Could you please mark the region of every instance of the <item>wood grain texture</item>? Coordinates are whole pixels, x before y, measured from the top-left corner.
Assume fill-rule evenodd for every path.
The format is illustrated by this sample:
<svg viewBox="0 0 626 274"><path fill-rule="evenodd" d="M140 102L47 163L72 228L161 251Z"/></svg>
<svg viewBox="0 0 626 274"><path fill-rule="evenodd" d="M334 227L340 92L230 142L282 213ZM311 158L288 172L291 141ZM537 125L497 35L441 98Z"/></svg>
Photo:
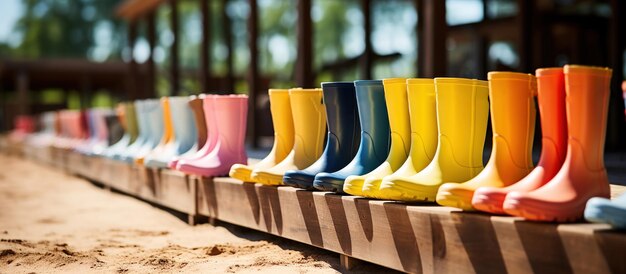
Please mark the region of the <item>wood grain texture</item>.
<svg viewBox="0 0 626 274"><path fill-rule="evenodd" d="M240 182L229 178L198 178L198 213L202 215L313 245L358 259L371 262L402 271L417 273L529 273L603 273L624 271L623 252L613 252L619 247L626 248L626 234L611 230L608 225L579 223L573 224L536 223L513 217L495 216L434 205L429 203L413 204L365 199L360 197L338 195L326 192L314 192L285 187L272 187ZM623 191L624 187L612 186L615 192Z"/></svg>
<svg viewBox="0 0 626 274"><path fill-rule="evenodd" d="M313 192L284 186L274 187L248 183L229 178L209 178L190 176L174 171L151 169L102 158L90 157L67 151L50 150L57 164L64 162L69 171L102 183L123 192L188 214L195 220L196 214L269 233L326 249L344 255L348 266L352 258L370 262L405 272L422 273L626 273L626 263L623 253L626 248L626 233L613 230L607 225L582 223L564 224L529 222L519 218L461 211L453 208L437 206L431 203L411 204L389 201L372 200L359 197L338 195L326 192ZM623 193L626 187L611 185L612 195Z"/></svg>

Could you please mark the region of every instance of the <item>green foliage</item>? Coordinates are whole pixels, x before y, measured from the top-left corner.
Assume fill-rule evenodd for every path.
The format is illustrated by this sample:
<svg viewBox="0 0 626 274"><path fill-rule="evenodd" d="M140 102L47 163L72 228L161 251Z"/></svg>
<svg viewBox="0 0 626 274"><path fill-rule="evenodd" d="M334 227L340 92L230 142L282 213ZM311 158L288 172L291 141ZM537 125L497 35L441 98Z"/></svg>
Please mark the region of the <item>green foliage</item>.
<svg viewBox="0 0 626 274"><path fill-rule="evenodd" d="M0 54L20 58L65 57L91 58L96 42L95 32L98 27L110 26L113 42L109 51L112 55L108 58L115 58L119 57L125 34L125 26L118 20L112 19L114 11L120 0L95 1L91 0L23 0L24 13L15 26L15 31L21 35L22 41L18 47L13 49L4 45L0 47Z"/></svg>

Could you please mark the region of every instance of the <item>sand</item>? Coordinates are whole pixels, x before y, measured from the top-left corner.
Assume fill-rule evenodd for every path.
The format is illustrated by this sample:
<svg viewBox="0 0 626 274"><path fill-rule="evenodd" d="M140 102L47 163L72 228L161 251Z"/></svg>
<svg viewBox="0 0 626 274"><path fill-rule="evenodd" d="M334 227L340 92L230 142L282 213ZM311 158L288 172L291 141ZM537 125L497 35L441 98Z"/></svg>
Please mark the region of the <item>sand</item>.
<svg viewBox="0 0 626 274"><path fill-rule="evenodd" d="M189 226L180 217L129 196L107 191L87 181L36 163L0 154L0 273L145 273L149 272L182 273L340 273L339 255L316 248L259 232L227 224ZM369 264L362 264L352 271L358 273L373 273L388 272L388 269Z"/></svg>

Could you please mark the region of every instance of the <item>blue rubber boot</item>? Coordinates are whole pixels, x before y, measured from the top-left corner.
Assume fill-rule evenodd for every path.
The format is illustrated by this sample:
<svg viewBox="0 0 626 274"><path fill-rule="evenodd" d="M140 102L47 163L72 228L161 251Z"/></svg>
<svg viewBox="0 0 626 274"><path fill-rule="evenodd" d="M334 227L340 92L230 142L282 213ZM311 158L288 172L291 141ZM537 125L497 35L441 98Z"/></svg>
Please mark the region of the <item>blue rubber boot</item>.
<svg viewBox="0 0 626 274"><path fill-rule="evenodd" d="M351 175L362 175L371 171L382 163L388 155L390 146L390 130L383 86L381 80L359 80L354 82L356 89L356 95L361 131L361 135L359 148L355 156L349 164L338 171L331 173L321 173L316 176L314 182L314 188L321 190L343 193L343 184L345 179Z"/></svg>
<svg viewBox="0 0 626 274"><path fill-rule="evenodd" d="M358 148L358 138L360 133L360 129L355 90L355 86L353 82L328 82L321 84L323 91L323 98L325 105L328 129L326 146L324 151L318 160L310 166L303 170L291 170L284 173L283 182L287 185L307 189L313 189L313 183L316 175L324 172L328 173L335 172L344 167L352 160L355 155Z"/></svg>
<svg viewBox="0 0 626 274"><path fill-rule="evenodd" d="M591 222L598 223L607 223L618 229L626 229L626 194L622 194L622 195L612 200L598 197L591 198L587 203L584 213L585 219Z"/></svg>

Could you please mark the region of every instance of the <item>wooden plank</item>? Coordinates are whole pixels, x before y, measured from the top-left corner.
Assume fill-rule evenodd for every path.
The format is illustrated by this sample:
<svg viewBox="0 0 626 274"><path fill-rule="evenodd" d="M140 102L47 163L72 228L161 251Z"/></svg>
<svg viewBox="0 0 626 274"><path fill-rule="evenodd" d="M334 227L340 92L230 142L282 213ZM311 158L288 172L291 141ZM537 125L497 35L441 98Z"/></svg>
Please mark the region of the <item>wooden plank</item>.
<svg viewBox="0 0 626 274"><path fill-rule="evenodd" d="M568 272L591 273L604 273L623 269L624 263L620 252L609 251L626 248L626 234L614 233L606 224L561 224L528 222L520 218L463 212L457 209L437 206L433 204L409 204L338 195L325 192L313 192L287 187L272 187L240 182L229 178L200 178L198 186L198 214L324 248L354 258L371 262L402 271L417 273L462 273L473 272L486 273ZM614 192L624 191L625 187L612 185Z"/></svg>

